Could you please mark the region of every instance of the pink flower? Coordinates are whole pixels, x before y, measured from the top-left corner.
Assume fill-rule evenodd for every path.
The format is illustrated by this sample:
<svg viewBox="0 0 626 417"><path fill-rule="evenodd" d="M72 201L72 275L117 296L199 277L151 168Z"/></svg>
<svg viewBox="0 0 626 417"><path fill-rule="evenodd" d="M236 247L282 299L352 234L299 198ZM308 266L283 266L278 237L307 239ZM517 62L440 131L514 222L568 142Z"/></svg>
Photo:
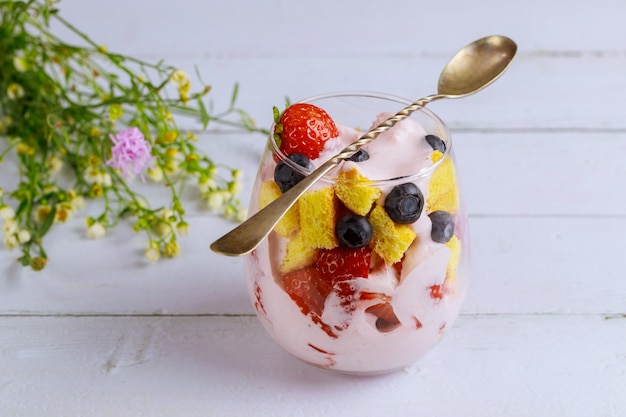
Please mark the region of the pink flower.
<svg viewBox="0 0 626 417"><path fill-rule="evenodd" d="M129 177L131 173L137 175L145 168L149 166L152 158L151 153L151 145L147 142L139 129L135 127L132 127L121 131L114 135L110 135L113 145L111 149L112 153L112 158L105 163L115 168L120 168L125 177Z"/></svg>

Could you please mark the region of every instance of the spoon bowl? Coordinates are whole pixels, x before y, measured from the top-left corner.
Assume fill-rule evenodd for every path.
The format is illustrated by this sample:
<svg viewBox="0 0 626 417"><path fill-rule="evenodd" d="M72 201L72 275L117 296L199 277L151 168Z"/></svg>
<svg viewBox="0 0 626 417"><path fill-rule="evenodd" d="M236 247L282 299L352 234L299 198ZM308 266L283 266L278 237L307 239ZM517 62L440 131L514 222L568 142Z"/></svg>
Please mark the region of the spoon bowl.
<svg viewBox="0 0 626 417"><path fill-rule="evenodd" d="M455 54L443 69L438 82L438 93L418 100L393 115L349 145L271 203L231 231L212 243L211 248L216 253L231 256L238 256L250 253L265 239L295 202L320 179L340 163L353 155L363 146L369 143L400 121L405 119L418 109L433 101L445 98L461 98L480 91L500 77L510 64L516 52L516 44L508 38L501 36L489 36L472 42Z"/></svg>
<svg viewBox="0 0 626 417"><path fill-rule="evenodd" d="M468 45L455 54L444 68L438 82L438 94L444 95L448 98L460 98L478 92L496 80L509 66L517 50L517 45L511 39L501 36L489 36L478 40Z"/></svg>

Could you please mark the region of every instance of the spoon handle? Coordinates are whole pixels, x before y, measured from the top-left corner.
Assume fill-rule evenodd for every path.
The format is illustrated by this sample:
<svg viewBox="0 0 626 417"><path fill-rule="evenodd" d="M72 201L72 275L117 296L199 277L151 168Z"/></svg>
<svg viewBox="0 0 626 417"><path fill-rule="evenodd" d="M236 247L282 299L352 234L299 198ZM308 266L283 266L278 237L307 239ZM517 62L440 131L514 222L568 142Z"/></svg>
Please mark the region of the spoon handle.
<svg viewBox="0 0 626 417"><path fill-rule="evenodd" d="M339 162L350 157L358 151L363 146L371 142L379 136L382 133L388 130L397 123L409 117L412 113L433 101L445 97L438 94L436 95L432 95L419 99L385 120L376 127L370 130L355 141L346 147L338 154L334 156L331 160L337 158Z"/></svg>
<svg viewBox="0 0 626 417"><path fill-rule="evenodd" d="M354 154L363 146L369 143L400 121L405 119L415 111L423 107L430 102L445 97L444 95L431 95L414 102L363 135L357 140L346 147L340 152L327 161L282 195L232 230L211 244L211 250L222 255L235 256L245 255L255 249L274 228L283 216L295 203L315 183L340 163Z"/></svg>

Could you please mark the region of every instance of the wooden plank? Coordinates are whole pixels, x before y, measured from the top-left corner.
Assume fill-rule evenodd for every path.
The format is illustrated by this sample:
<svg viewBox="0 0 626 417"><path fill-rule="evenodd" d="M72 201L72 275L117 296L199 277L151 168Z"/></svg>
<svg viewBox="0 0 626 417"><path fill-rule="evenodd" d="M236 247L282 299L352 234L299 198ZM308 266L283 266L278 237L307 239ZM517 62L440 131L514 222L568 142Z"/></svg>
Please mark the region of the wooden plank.
<svg viewBox="0 0 626 417"><path fill-rule="evenodd" d="M546 3L539 0L505 4L497 0L486 0L476 4L431 2L427 3L399 0L387 3L354 0L338 3L331 0L320 0L304 11L299 3L277 0L262 3L251 0L241 0L218 3L199 0L187 1L183 7L174 7L166 0L159 0L148 3L113 0L103 6L77 1L59 4L63 15L107 44L110 50L123 50L134 54L149 55L159 59L165 56L270 56L298 57L307 56L344 56L348 54L378 58L393 55L409 55L423 53L448 54L459 47L459 39L472 39L493 34L505 34L518 39L522 49L549 53L623 51L626 31L622 19L626 11L624 3L619 0L602 0L594 3L579 1ZM138 26L136 16L148 16ZM115 22L117 30L111 30L110 22Z"/></svg>
<svg viewBox="0 0 626 417"><path fill-rule="evenodd" d="M625 132L626 124L622 111L626 94L626 79L623 75L626 59L625 54L573 55L557 56L536 54L526 55L520 54L503 77L485 90L464 99L435 102L429 106L454 130L536 132L544 135L555 131L578 131L592 135L608 131ZM238 82L240 86L237 104L251 115L260 127L269 127L272 121L272 106L283 107L286 97L295 101L327 92L359 90L382 92L414 100L436 92L438 76L448 57L428 56L394 56L376 60L367 57L349 56L342 57L271 57L260 59L255 57L175 58L168 60L172 64L188 70L192 79L192 88L198 91L203 87L193 73L196 67L205 82L213 86L206 98L207 104L214 106L216 112L226 109L230 102L233 86ZM192 119L181 119L181 126L199 128L199 122ZM399 107L381 110L396 111ZM594 83L588 82L593 75Z"/></svg>
<svg viewBox="0 0 626 417"><path fill-rule="evenodd" d="M592 134L609 130L625 131L626 123L622 111L626 94L626 81L622 69L626 67L626 55L592 55L554 56L520 54L505 74L491 86L473 96L457 100L436 102L429 106L453 129L485 131L489 129L538 132L544 134L554 131L567 131L578 130ZM328 92L358 90L376 91L392 94L414 100L436 92L438 76L448 57L388 57L377 60L366 57L345 57L253 58L218 58L198 60L188 59L172 60L177 65L184 68L198 67L204 80L214 87L208 97L218 110L228 105L233 84L240 83L238 104L250 113L260 126L269 126L272 120L271 107L283 105L287 96L293 101ZM590 75L594 77L594 82L589 82Z"/></svg>
<svg viewBox="0 0 626 417"><path fill-rule="evenodd" d="M7 314L83 313L198 314L253 314L246 290L241 259L219 256L209 251L209 244L231 226L227 223L204 217L191 220L191 235L181 241L183 253L180 257L150 265L143 259L144 239L127 228L118 228L99 241L89 241L82 237L81 224L52 233L48 242L50 262L45 271L39 274L23 268L13 260L14 253L0 250L0 312ZM619 314L625 313L626 286L620 261L626 242L626 218L558 217L472 217L470 225L472 236L472 269L470 290L464 311L472 313L499 314L569 313L586 314L592 313Z"/></svg>
<svg viewBox="0 0 626 417"><path fill-rule="evenodd" d="M457 161L470 215L575 216L624 216L626 212L626 194L618 190L624 190L623 181L626 176L626 168L620 161L622 155L626 154L626 134L606 134L570 133L549 134L471 133L460 133L454 136Z"/></svg>
<svg viewBox="0 0 626 417"><path fill-rule="evenodd" d="M593 415L619 416L626 412L626 397L622 394L626 383L626 319L599 316L507 315L501 316L463 316L438 347L416 364L398 373L379 377L359 378L333 375L305 365L287 355L271 341L253 317L0 317L0 391L3 398L0 407L1 415L45 415L49 417L74 415L105 416L117 415L148 416L241 416L246 415L301 416L409 416L422 415L455 416L462 415L535 417L539 415L582 417Z"/></svg>

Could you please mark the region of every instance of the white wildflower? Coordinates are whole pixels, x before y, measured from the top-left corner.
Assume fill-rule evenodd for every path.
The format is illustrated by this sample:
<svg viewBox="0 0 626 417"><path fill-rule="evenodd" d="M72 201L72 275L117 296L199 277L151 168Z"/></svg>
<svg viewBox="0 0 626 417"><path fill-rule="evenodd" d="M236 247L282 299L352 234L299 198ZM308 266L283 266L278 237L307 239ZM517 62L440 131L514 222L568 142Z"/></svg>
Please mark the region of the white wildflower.
<svg viewBox="0 0 626 417"><path fill-rule="evenodd" d="M15 68L18 72L24 72L28 70L29 66L27 60L22 56L14 56L13 60L13 64Z"/></svg>
<svg viewBox="0 0 626 417"><path fill-rule="evenodd" d="M243 187L243 183L237 180L234 180L228 184L228 188L230 192L234 195L237 195L242 191Z"/></svg>
<svg viewBox="0 0 626 417"><path fill-rule="evenodd" d="M74 210L79 210L85 207L85 200L83 196L79 195L78 195L71 200L72 207L73 205Z"/></svg>
<svg viewBox="0 0 626 417"><path fill-rule="evenodd" d="M148 178L153 181L156 182L160 182L162 181L164 177L163 172L161 168L157 166L154 166L156 167L148 168L146 173Z"/></svg>
<svg viewBox="0 0 626 417"><path fill-rule="evenodd" d="M158 261L160 257L160 252L158 248L153 246L150 247L145 250L145 257L148 261L152 263Z"/></svg>
<svg viewBox="0 0 626 417"><path fill-rule="evenodd" d="M186 71L181 69L177 69L171 74L170 79L170 81L180 88L189 85L190 81L190 79Z"/></svg>
<svg viewBox="0 0 626 417"><path fill-rule="evenodd" d="M170 175L174 175L179 172L180 168L180 164L178 160L171 159L173 160L168 160L165 165L165 171Z"/></svg>
<svg viewBox="0 0 626 417"><path fill-rule="evenodd" d="M100 171L96 168L92 167L88 167L86 171L85 171L83 175L84 179L87 183L91 185L92 184L100 183L101 179L101 175Z"/></svg>
<svg viewBox="0 0 626 417"><path fill-rule="evenodd" d="M161 236L166 236L172 232L174 227L172 222L175 221L174 211L170 209L163 209L156 213L159 219L156 228L157 233Z"/></svg>
<svg viewBox="0 0 626 417"><path fill-rule="evenodd" d="M5 246L10 250L11 250L17 247L19 243L16 236L15 235L5 236L4 242Z"/></svg>
<svg viewBox="0 0 626 417"><path fill-rule="evenodd" d="M58 156L54 155L46 159L46 166L50 174L54 174L60 171L63 165L62 161Z"/></svg>
<svg viewBox="0 0 626 417"><path fill-rule="evenodd" d="M188 236L189 230L189 224L183 221L182 221L177 224L176 229L179 236L184 237Z"/></svg>
<svg viewBox="0 0 626 417"><path fill-rule="evenodd" d="M210 192L207 199L207 205L211 210L218 211L223 208L226 203L230 198L230 193L226 192L228 191L221 190Z"/></svg>
<svg viewBox="0 0 626 417"><path fill-rule="evenodd" d="M19 243L23 244L31 240L31 233L27 230L25 229L23 229L18 232L17 237Z"/></svg>
<svg viewBox="0 0 626 417"><path fill-rule="evenodd" d="M5 236L11 235L16 233L18 229L18 224L16 220L14 219L7 219L3 221L3 232Z"/></svg>
<svg viewBox="0 0 626 417"><path fill-rule="evenodd" d="M100 184L104 187L111 187L112 185L112 178L110 174L106 172L102 172L100 178Z"/></svg>
<svg viewBox="0 0 626 417"><path fill-rule="evenodd" d="M11 83L8 87L6 92L7 96L10 100L15 100L20 98L24 96L24 88L20 85L16 83Z"/></svg>
<svg viewBox="0 0 626 417"><path fill-rule="evenodd" d="M0 219L7 220L14 219L15 217L15 213L13 209L9 206L7 205L4 205L0 206Z"/></svg>
<svg viewBox="0 0 626 417"><path fill-rule="evenodd" d="M210 192L215 189L219 187L216 180L212 178L208 178L206 179L198 182L198 186L201 193L205 194Z"/></svg>
<svg viewBox="0 0 626 417"><path fill-rule="evenodd" d="M181 251L177 241L173 240L171 241L166 243L164 249L164 255L171 258L175 257L179 255Z"/></svg>
<svg viewBox="0 0 626 417"><path fill-rule="evenodd" d="M104 237L106 233L106 229L102 224L98 222L94 222L92 225L87 228L87 237L91 239L98 239Z"/></svg>

